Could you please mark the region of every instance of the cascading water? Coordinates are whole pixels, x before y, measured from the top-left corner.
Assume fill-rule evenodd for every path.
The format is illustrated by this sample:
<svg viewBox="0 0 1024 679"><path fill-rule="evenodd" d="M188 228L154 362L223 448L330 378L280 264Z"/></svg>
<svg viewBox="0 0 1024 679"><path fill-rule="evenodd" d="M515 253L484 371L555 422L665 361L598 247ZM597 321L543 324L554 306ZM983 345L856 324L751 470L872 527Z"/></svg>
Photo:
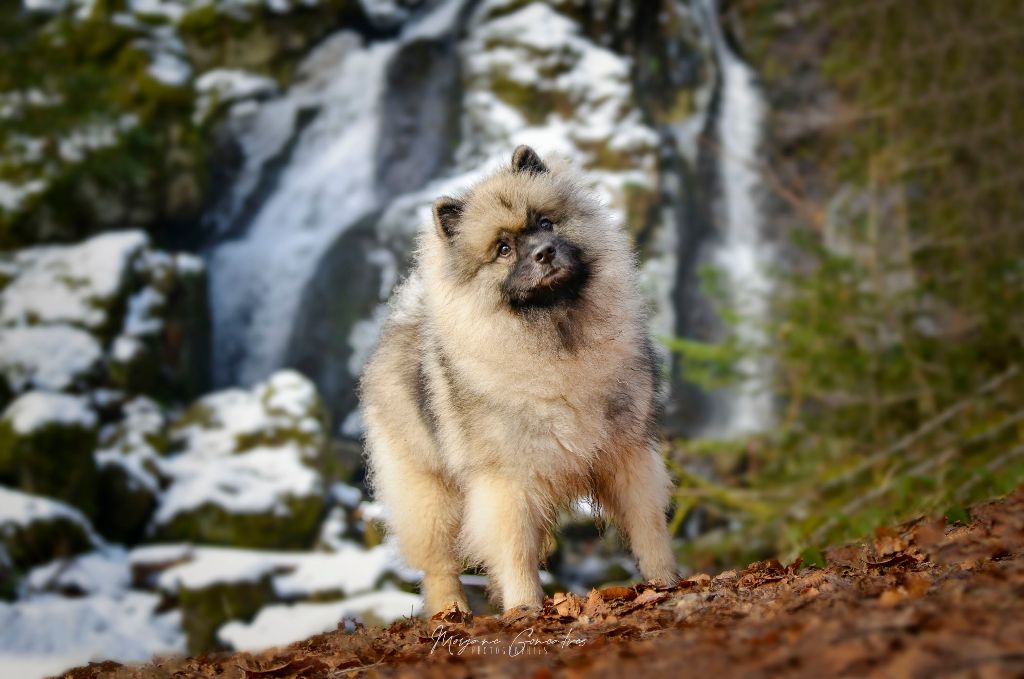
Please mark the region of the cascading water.
<svg viewBox="0 0 1024 679"><path fill-rule="evenodd" d="M725 414L711 424L707 436L732 437L767 429L773 420L772 395L767 381L770 367L758 354L766 342L764 327L768 317L768 302L772 287L769 271L773 248L765 237L762 216L761 194L763 189L758 166L765 106L753 72L734 52L723 35L716 0L699 0L718 66L719 105L714 133L717 145L716 154L720 207L717 216L719 238L711 254L712 262L724 275L740 320L736 329L740 342L746 349L738 367L742 381L725 394Z"/></svg>
<svg viewBox="0 0 1024 679"><path fill-rule="evenodd" d="M374 152L377 137L381 91L385 67L396 46L386 42L363 49L355 34L341 34L322 47L318 66L329 78L312 78L299 84L285 97L261 108L250 125L252 145L243 134L243 146L266 144L268 139L278 139L278 147L290 142L296 145L274 189L258 207L241 236L221 242L208 254L217 380L223 383L231 379L247 385L260 379L280 365L292 325L291 320L316 261L343 230L376 207ZM315 119L304 128L296 142L286 139L303 110L318 109ZM260 190L259 183L241 181L236 188L238 205L263 197L247 195L247 190ZM266 155L252 153L245 174L258 175Z"/></svg>
<svg viewBox="0 0 1024 679"><path fill-rule="evenodd" d="M238 107L232 112L231 129L246 158L230 197L216 214L217 240L205 253L209 264L214 346L215 381L220 384L252 384L288 362L288 352L304 294L324 255L348 229L383 208L394 182L380 154L397 134L384 128L388 74L396 53L414 41L427 42L453 29L462 1L435 4L432 10L407 24L403 33L394 39L367 44L359 35L348 31L337 34L318 47L300 66L295 83L282 97L253 108ZM399 149L408 153L407 161L431 167L409 149Z"/></svg>

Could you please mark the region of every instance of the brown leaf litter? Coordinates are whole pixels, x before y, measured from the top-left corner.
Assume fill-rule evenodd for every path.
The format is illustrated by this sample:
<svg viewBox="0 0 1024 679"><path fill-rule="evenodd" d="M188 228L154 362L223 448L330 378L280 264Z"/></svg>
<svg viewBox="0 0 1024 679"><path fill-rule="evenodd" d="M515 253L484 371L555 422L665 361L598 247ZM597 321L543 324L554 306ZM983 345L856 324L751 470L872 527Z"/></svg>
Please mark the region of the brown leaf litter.
<svg viewBox="0 0 1024 679"><path fill-rule="evenodd" d="M516 610L501 616L473 616L453 605L430 620L402 620L386 628L343 628L282 648L256 653L221 653L191 658L159 658L146 665L95 663L64 674L70 679L154 679L219 677L224 679L382 677L551 677L692 676L737 677L777 676L812 677L848 675L898 677L966 676L977 677L1024 677L1024 487L1006 499L974 507L970 525L946 525L942 520L922 519L879 531L865 544L842 546L826 551L827 569L768 561L753 563L741 572L695 575L669 587L647 584L554 595L540 611Z"/></svg>

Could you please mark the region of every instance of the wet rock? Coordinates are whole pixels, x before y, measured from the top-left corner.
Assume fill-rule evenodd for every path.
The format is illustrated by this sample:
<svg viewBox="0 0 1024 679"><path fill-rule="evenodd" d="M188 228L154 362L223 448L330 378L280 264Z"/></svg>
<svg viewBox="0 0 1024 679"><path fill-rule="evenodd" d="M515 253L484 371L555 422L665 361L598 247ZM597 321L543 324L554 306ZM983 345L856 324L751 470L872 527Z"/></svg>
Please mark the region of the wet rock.
<svg viewBox="0 0 1024 679"><path fill-rule="evenodd" d="M33 391L22 395L7 408L0 419L0 478L26 492L54 497L74 505L90 516L95 513L95 489L96 467L93 457L97 433L97 415L84 399L70 395Z"/></svg>
<svg viewBox="0 0 1024 679"><path fill-rule="evenodd" d="M14 573L26 570L33 566L85 551L92 546L91 529L88 521L81 512L65 504L44 497L23 493L0 486L0 592L12 590Z"/></svg>
<svg viewBox="0 0 1024 679"><path fill-rule="evenodd" d="M156 508L156 500L161 491L158 458L167 448L166 420L160 406L149 398L139 397L122 405L120 421L104 429L96 456L98 468L98 510L96 520L97 531L111 541L126 544L134 544L143 539L148 522Z"/></svg>
<svg viewBox="0 0 1024 679"><path fill-rule="evenodd" d="M152 533L154 538L260 548L297 549L308 547L315 541L325 506L321 471L327 449L325 411L313 384L294 371L280 371L250 390L231 389L209 395L196 402L170 427L172 453L158 461L159 473L168 484L155 515Z"/></svg>

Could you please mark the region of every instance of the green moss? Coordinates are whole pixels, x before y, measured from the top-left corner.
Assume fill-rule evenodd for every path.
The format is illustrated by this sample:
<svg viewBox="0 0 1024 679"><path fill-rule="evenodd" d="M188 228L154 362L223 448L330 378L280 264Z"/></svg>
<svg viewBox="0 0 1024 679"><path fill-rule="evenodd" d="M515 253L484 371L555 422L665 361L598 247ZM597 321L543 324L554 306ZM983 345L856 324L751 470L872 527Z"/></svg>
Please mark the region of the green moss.
<svg viewBox="0 0 1024 679"><path fill-rule="evenodd" d="M156 506L156 502L152 493L129 474L120 464L107 464L100 468L97 481L98 504L95 525L97 531L105 538L113 542L129 545L134 545L142 540L148 522Z"/></svg>
<svg viewBox="0 0 1024 679"><path fill-rule="evenodd" d="M199 654L224 647L217 639L217 631L225 623L232 620L251 620L260 609L276 597L270 577L265 577L255 582L223 583L200 589L182 589L177 597L182 613L182 625L187 637L188 652L192 654Z"/></svg>
<svg viewBox="0 0 1024 679"><path fill-rule="evenodd" d="M182 541L259 549L301 550L310 548L315 542L325 506L322 498L318 495L300 498L292 497L284 501L285 511L280 513L269 511L265 513L232 513L217 505L205 504L191 511L179 514L166 524L157 528L154 541Z"/></svg>
<svg viewBox="0 0 1024 679"><path fill-rule="evenodd" d="M538 125L544 123L551 114L558 114L564 117L571 117L575 106L567 93L559 90L538 87L537 84L525 84L498 73L492 76L489 87L497 97L520 112L531 124Z"/></svg>
<svg viewBox="0 0 1024 679"><path fill-rule="evenodd" d="M109 384L130 394L156 394L160 385L161 372L158 354L159 349L152 340L146 341L140 340L142 347L129 361L110 360L107 366Z"/></svg>
<svg viewBox="0 0 1024 679"><path fill-rule="evenodd" d="M96 441L96 430L73 425L55 423L40 428L28 434L17 434L9 422L0 422L0 478L11 478L17 488L29 493L56 498L79 508L88 516L94 516L96 507L96 467L93 457Z"/></svg>
<svg viewBox="0 0 1024 679"><path fill-rule="evenodd" d="M91 548L91 542L85 530L77 523L66 518L55 518L35 521L24 526L12 524L0 526L0 550L6 550L13 567L23 571L37 565L83 552Z"/></svg>
<svg viewBox="0 0 1024 679"><path fill-rule="evenodd" d="M364 526L363 539L364 545L368 548L373 548L383 543L387 531L385 524L381 521L375 519L366 521Z"/></svg>

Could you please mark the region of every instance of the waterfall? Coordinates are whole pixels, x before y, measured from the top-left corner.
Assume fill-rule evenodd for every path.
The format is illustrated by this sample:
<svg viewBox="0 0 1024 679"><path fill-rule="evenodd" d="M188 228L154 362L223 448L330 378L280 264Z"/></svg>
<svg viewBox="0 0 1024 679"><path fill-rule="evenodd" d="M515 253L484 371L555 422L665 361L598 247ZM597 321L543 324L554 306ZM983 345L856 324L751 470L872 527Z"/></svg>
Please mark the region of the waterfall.
<svg viewBox="0 0 1024 679"><path fill-rule="evenodd" d="M301 111L316 110L315 119L302 130L293 150L275 188L256 209L243 235L221 242L208 254L216 373L217 382L254 383L280 365L292 325L291 316L320 255L349 226L377 206L373 163L378 127L381 87L385 66L395 47L389 42L363 48L354 34L342 34L320 48L320 64L326 82L300 82L285 98L259 110L257 119L250 122L251 138L242 137L243 147L253 148L276 137L280 146L282 128L290 135ZM239 182L236 201L240 205L254 198L245 192L262 190L259 182ZM247 158L259 167L266 154L252 154ZM261 170L246 168L249 176Z"/></svg>
<svg viewBox="0 0 1024 679"><path fill-rule="evenodd" d="M724 275L739 318L738 338L746 350L739 364L740 383L725 393L725 414L713 423L708 434L718 437L739 436L769 428L773 419L773 404L768 379L771 366L759 354L767 340L764 327L769 313L768 303L772 285L768 270L773 257L772 246L765 237L761 202L762 186L758 165L765 109L765 104L752 69L736 55L723 35L716 0L699 0L718 66L719 105L715 127L719 211L716 216L719 236L711 254L711 261Z"/></svg>
<svg viewBox="0 0 1024 679"><path fill-rule="evenodd" d="M219 384L253 384L286 363L304 293L325 254L347 230L381 210L391 196L393 181L381 152L398 135L384 128L389 67L398 51L415 41L426 42L452 29L462 2L439 3L420 17L410 20L398 38L366 44L357 33L342 31L318 46L300 65L294 84L279 98L258 106L240 106L231 112L230 128L246 158L230 194L214 214L217 237L205 254L209 267L214 346L214 380ZM349 292L340 288L335 294L343 297ZM422 161L410 153L411 162Z"/></svg>

